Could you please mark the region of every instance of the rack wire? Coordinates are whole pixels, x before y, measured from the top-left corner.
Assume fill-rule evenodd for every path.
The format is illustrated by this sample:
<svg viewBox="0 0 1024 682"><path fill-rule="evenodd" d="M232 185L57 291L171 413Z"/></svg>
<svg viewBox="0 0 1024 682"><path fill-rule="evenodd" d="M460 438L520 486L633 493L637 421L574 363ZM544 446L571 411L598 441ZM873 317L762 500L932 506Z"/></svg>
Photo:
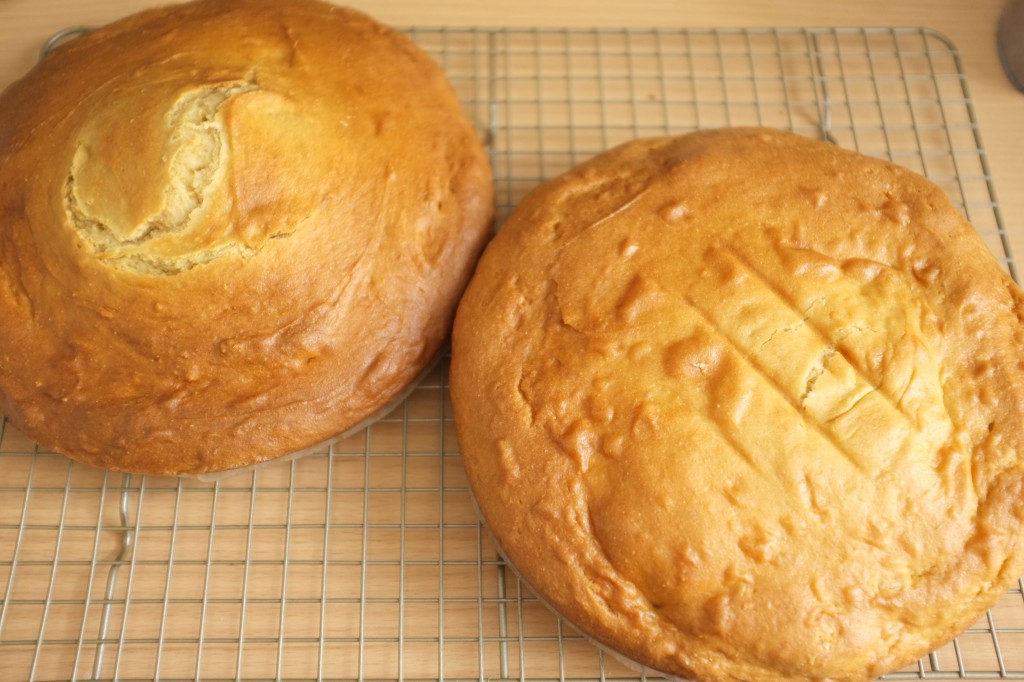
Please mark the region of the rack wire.
<svg viewBox="0 0 1024 682"><path fill-rule="evenodd" d="M583 681L622 682L644 678L597 649L547 610L506 571L472 508L455 441L447 390L447 366L443 362L397 409L368 429L300 460L276 463L214 482L115 474L80 465L40 449L3 420L0 429L0 680L267 680L271 679ZM495 174L500 222L532 186L615 144L639 137L721 126L768 125L818 137L919 170L943 187L970 219L1009 273L1016 274L957 48L942 36L924 29L589 30L410 29L411 36L442 64L487 141ZM1019 585L956 640L889 679L1024 679L1024 595Z"/></svg>

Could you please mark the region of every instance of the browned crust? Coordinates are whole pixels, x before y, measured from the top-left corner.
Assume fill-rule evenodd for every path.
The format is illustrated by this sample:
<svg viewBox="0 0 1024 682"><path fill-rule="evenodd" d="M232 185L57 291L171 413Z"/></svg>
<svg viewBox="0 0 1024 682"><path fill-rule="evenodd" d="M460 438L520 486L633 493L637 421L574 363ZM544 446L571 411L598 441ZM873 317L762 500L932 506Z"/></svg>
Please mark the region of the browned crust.
<svg viewBox="0 0 1024 682"><path fill-rule="evenodd" d="M971 624L1021 574L1023 358L1022 295L938 187L905 169L802 137L763 129L736 129L630 143L598 157L528 194L487 249L456 315L450 385L463 462L483 517L511 562L541 597L588 635L631 659L669 675L707 680L866 679L907 664Z"/></svg>
<svg viewBox="0 0 1024 682"><path fill-rule="evenodd" d="M64 45L1 96L0 113L0 410L41 444L84 462L119 470L172 474L220 471L274 458L328 439L383 407L437 355L450 329L454 308L489 232L493 209L490 169L478 138L440 68L404 36L354 11L311 0L209 0L143 12ZM225 101L197 125L220 121L210 149L230 148L194 221L181 235L160 227L112 246L104 220L116 221L160 202L177 105L208 93ZM177 192L187 206L189 189Z"/></svg>

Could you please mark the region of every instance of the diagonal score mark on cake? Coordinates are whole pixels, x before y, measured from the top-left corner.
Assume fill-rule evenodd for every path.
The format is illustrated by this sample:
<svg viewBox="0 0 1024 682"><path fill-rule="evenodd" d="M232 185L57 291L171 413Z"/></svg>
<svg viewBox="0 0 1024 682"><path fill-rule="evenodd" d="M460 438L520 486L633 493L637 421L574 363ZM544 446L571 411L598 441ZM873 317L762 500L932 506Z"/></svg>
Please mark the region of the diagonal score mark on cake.
<svg viewBox="0 0 1024 682"><path fill-rule="evenodd" d="M794 410L832 445L833 449L869 476L878 476L904 453L926 451L921 445L922 434L900 402L845 356L839 347L843 338L862 332L863 328L846 326L831 331L819 327L763 275L732 249L713 248L705 255L706 274L684 300L704 318L711 331L725 339L743 357L746 363L793 406ZM933 424L928 440L944 441L951 431L948 424Z"/></svg>
<svg viewBox="0 0 1024 682"><path fill-rule="evenodd" d="M820 443L832 450L866 476L875 474L863 455L852 451L821 421L809 418L798 399L794 399L792 390L777 378L771 367L766 365L755 351L751 351L744 347L736 337L723 331L721 325L702 307L687 296L686 301L704 320L707 326L704 331L722 340L740 360L730 368L735 381L745 384L745 400L735 401L714 400L711 416L720 434L735 453L758 470L765 469L752 452L761 452L762 457L770 451L761 444L747 442L756 439L743 428L744 417L752 417L777 413L762 389L764 382L787 404L793 408L791 415L795 420L800 419L812 428L808 436L815 434L821 437ZM737 414L733 414L726 405L740 401L744 408ZM855 404L868 392L858 392ZM753 381L751 377L757 377L760 381ZM759 423L766 420L754 419Z"/></svg>
<svg viewBox="0 0 1024 682"><path fill-rule="evenodd" d="M816 335L823 347L816 366L807 377L804 391L800 399L800 406L805 407L818 379L826 374L826 368L833 357L840 352L839 344L844 338L856 332L865 330L864 326L852 325L829 330L816 326L807 311L802 311L798 305L747 259L734 249L722 249L717 252L718 257L736 261L744 271L744 275L751 277L766 290L773 294L777 300L786 306L799 319L795 324L777 331L788 332L798 332L803 328L812 336ZM873 387L874 383L870 377L847 359L843 366L854 372L864 385ZM901 408L899 400L885 392L880 390L877 395L888 400L896 411L908 419L911 418ZM771 341L771 336L766 343Z"/></svg>

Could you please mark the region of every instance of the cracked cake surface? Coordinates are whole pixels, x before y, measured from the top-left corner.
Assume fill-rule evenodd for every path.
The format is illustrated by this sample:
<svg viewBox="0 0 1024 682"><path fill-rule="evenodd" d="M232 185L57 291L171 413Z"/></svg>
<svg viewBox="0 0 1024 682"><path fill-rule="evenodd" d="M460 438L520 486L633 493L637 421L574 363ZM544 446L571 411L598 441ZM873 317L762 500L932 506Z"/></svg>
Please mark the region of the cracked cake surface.
<svg viewBox="0 0 1024 682"><path fill-rule="evenodd" d="M706 680L861 680L908 664L971 624L1022 572L1022 439L1024 435L1024 332L1021 294L938 186L903 168L797 135L764 129L731 129L627 143L529 192L488 246L456 315L450 386L460 447L474 497L502 552L539 597L596 641L663 675Z"/></svg>
<svg viewBox="0 0 1024 682"><path fill-rule="evenodd" d="M235 469L315 446L380 412L417 378L440 352L471 269L490 231L493 211L491 173L479 138L440 67L406 37L358 12L314 0L204 0L154 9L112 23L60 46L0 97L0 412L44 447L98 466L145 473L190 474Z"/></svg>

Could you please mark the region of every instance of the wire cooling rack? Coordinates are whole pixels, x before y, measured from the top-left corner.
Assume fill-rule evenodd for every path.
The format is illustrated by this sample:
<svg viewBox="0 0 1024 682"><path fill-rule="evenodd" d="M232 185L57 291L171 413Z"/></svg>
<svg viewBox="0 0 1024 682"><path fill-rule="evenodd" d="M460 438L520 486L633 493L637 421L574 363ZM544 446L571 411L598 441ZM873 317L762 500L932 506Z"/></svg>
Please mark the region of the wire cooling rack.
<svg viewBox="0 0 1024 682"><path fill-rule="evenodd" d="M447 390L447 367L443 363L387 418L322 452L211 482L125 475L96 470L45 452L0 420L0 680L236 680L243 679L624 681L642 678L598 650L550 613L505 570L472 508L455 441ZM943 187L971 220L1007 269L1015 273L958 53L945 38L927 30L513 30L413 29L410 35L441 62L486 139L495 172L500 220L530 187L615 144L637 137L732 125L769 125L823 138L921 171ZM997 606L951 643L889 678L1024 678L1024 598L1019 584Z"/></svg>

